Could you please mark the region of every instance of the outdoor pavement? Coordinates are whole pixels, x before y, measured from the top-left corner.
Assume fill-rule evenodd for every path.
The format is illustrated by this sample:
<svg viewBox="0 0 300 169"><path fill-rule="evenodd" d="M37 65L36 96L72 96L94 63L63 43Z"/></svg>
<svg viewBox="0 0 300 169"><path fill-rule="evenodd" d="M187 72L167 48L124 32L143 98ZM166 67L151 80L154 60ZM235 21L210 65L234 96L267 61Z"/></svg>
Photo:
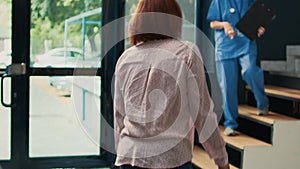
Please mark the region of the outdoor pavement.
<svg viewBox="0 0 300 169"><path fill-rule="evenodd" d="M31 80L30 88L35 90L30 90L30 134L29 139L30 145L29 147L30 157L48 157L67 156L90 155L99 155L99 148L83 130L80 124L80 119L78 119L70 98L71 97L64 97L64 92L50 86L48 82L48 77L32 77ZM10 109L4 108L0 105L0 160L9 159L10 155L10 128L9 130L10 122Z"/></svg>

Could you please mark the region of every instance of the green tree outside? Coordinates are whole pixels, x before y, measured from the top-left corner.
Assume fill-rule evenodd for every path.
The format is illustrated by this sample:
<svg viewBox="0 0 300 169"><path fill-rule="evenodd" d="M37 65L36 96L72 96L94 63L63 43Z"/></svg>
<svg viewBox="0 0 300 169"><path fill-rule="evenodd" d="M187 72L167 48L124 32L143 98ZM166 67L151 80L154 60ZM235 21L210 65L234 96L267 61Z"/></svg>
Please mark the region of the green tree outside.
<svg viewBox="0 0 300 169"><path fill-rule="evenodd" d="M90 0L32 0L31 11L31 39L32 53L35 54L44 53L44 43L46 40L51 42L53 48L60 47L64 47L64 32L65 34L64 24L65 20L69 18L83 13L97 8L101 7L102 0L96 0L98 1ZM70 44L75 47L82 47L82 23L77 24L72 24L69 29L69 37ZM86 30L86 38L89 42L90 47L92 51L99 51L100 46L96 46L101 42L97 42L96 37L99 36L99 26L95 25L87 25ZM101 14L89 17L88 20L101 21Z"/></svg>
<svg viewBox="0 0 300 169"><path fill-rule="evenodd" d="M44 42L47 40L51 43L52 48L60 47L64 47L64 21L69 18L88 11L101 7L103 0L36 0L31 0L31 53L35 55L45 52ZM92 52L93 51L100 51L100 37L99 33L100 27L96 25L87 25L87 31L86 38L88 41ZM69 29L69 40L71 45L77 47L82 47L82 26L79 22L79 24L72 24ZM195 17L194 9L195 7L195 0L177 0L181 7L183 11L184 18L190 22L194 23ZM126 15L132 14L135 11L138 0L126 0ZM6 18L11 18L11 12L4 12L0 15L5 19L1 19L7 22L0 22L0 27L11 27L11 20ZM3 9L7 9L7 10L11 8L11 0L0 0L0 8L4 5ZM91 20L101 21L101 14L87 18Z"/></svg>

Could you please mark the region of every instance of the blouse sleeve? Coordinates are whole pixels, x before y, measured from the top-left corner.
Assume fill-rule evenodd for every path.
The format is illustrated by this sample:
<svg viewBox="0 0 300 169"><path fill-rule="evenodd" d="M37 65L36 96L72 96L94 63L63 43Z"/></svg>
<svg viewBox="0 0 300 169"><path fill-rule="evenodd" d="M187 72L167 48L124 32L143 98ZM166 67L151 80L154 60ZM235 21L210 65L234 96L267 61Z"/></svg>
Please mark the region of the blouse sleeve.
<svg viewBox="0 0 300 169"><path fill-rule="evenodd" d="M114 130L115 146L115 150L117 153L118 149L119 139L121 132L124 127L125 108L124 107L124 100L121 87L120 84L121 79L120 78L120 70L118 69L118 65L117 63L115 76L114 83L113 103L114 115ZM118 63L120 62L119 60Z"/></svg>
<svg viewBox="0 0 300 169"><path fill-rule="evenodd" d="M219 166L225 166L228 162L228 156L225 147L225 143L220 133L218 126L217 117L213 110L214 105L210 96L207 85L206 81L204 68L200 52L198 48L194 45L193 45L190 56L189 66L193 76L188 77L188 85L189 87L188 94L190 106L190 111L196 110L197 114L196 119L193 119L195 127L198 133L200 141L209 155L215 162ZM189 82L196 81L198 89L194 90L194 89L190 87ZM194 99L198 97L200 99Z"/></svg>

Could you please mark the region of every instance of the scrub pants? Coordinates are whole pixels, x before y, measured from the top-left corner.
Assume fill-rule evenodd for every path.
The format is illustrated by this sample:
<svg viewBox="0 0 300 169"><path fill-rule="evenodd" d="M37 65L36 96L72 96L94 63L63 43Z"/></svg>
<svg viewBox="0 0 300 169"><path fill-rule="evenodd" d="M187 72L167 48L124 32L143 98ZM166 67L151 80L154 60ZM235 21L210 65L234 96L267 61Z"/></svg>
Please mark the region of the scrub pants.
<svg viewBox="0 0 300 169"><path fill-rule="evenodd" d="M227 59L221 60L216 62L217 74L218 79L222 93L223 102L224 110L224 117L225 119L224 126L235 130L238 126L236 120L238 116L238 65L242 66L241 67L241 72L243 80L250 86L254 94L257 104L257 109L264 109L268 105L269 101L264 91L264 81L263 70L256 65L256 59L255 55L248 54L235 58L231 59Z"/></svg>

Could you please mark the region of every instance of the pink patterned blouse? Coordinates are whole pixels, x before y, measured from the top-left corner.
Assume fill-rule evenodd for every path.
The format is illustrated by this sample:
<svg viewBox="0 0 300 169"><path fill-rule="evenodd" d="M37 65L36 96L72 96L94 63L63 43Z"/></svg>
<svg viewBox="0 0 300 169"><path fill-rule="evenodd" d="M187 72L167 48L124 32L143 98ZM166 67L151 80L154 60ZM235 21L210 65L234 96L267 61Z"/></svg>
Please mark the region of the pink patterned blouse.
<svg viewBox="0 0 300 169"><path fill-rule="evenodd" d="M225 148L225 143L219 132L216 115L213 111L213 103L208 92L205 76L204 68L199 50L194 44L170 39L145 42L132 47L124 52L118 61L116 68L114 90L114 114L115 146L117 157L115 164L116 166L125 165L130 165L145 168L172 168L180 166L187 162L191 161L194 142L194 130L196 129L199 134L199 140L215 163L220 166L225 166L228 162L228 157Z"/></svg>

